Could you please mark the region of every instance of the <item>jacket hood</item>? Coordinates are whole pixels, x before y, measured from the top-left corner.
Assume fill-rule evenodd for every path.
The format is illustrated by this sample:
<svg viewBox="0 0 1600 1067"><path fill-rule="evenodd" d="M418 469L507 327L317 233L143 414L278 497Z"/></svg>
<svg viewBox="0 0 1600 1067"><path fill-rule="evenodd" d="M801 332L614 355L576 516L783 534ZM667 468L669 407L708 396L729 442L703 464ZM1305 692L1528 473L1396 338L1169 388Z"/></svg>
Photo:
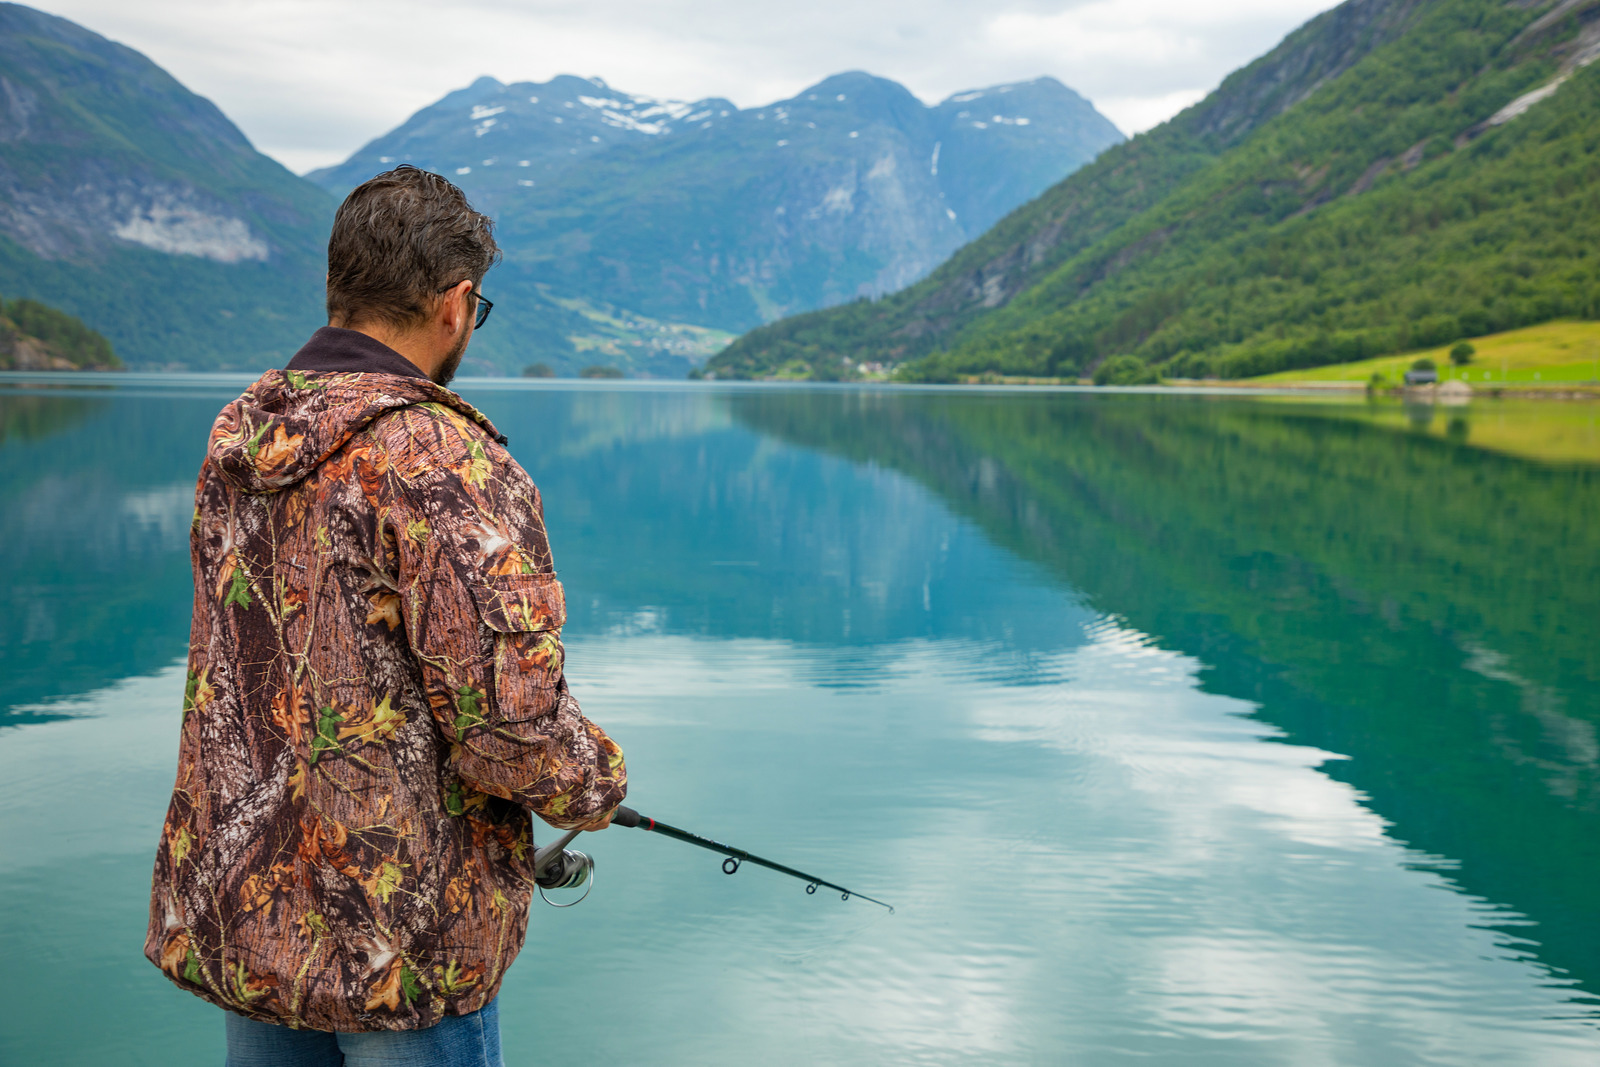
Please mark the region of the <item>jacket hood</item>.
<svg viewBox="0 0 1600 1067"><path fill-rule="evenodd" d="M485 416L452 391L424 378L372 372L306 372L291 370L271 370L222 410L213 426L206 456L224 481L243 492L258 494L276 492L300 483L353 436L385 413L417 403L437 403L451 408L480 425L493 440L505 441Z"/></svg>

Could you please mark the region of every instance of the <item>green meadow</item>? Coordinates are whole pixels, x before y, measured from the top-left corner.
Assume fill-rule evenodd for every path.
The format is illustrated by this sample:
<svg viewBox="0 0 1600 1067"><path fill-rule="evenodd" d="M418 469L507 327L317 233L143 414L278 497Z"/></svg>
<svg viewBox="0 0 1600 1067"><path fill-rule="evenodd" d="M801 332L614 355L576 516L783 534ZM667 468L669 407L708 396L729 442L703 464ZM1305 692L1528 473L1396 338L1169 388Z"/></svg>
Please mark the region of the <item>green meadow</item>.
<svg viewBox="0 0 1600 1067"><path fill-rule="evenodd" d="M1501 384L1600 383L1600 322L1558 321L1471 339L1475 352L1465 367L1453 366L1449 355L1454 343L1400 354L1319 367L1293 370L1247 379L1250 384L1274 384L1304 382L1369 382L1375 373L1396 384L1416 360L1427 356L1437 365L1442 381L1457 377L1477 386Z"/></svg>

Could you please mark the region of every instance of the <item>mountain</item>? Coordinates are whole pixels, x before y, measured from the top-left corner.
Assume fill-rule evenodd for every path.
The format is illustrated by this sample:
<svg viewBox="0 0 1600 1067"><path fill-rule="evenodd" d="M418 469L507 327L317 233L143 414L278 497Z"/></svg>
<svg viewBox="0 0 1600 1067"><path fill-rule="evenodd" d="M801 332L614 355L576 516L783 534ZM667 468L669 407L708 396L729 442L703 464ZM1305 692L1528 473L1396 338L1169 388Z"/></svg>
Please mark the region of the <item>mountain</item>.
<svg viewBox="0 0 1600 1067"><path fill-rule="evenodd" d="M0 301L0 370L95 370L120 369L123 365L104 336L86 326L78 319L34 300L22 299L8 302Z"/></svg>
<svg viewBox="0 0 1600 1067"><path fill-rule="evenodd" d="M796 367L824 378L844 373L843 360L902 363L904 376L941 380L985 372L1073 376L1118 357L1123 380L1154 376L1238 376L1396 351L1562 316L1600 316L1592 252L1600 233L1600 71L1584 68L1600 54L1600 0L1352 0L1308 22L1267 55L1229 77L1211 96L1162 126L1113 149L1000 222L921 282L882 300L790 319L748 334L711 362L718 375L761 376Z"/></svg>
<svg viewBox="0 0 1600 1067"><path fill-rule="evenodd" d="M493 326L475 340L462 373L513 373L540 361L563 373L604 365L635 374L681 377L742 330L789 313L888 291L912 282L997 218L1122 136L1082 98L1051 79L962 93L931 109L894 83L857 73L830 78L790 101L742 111L727 101L664 102L614 91L602 82L569 77L507 86L488 78L443 99L336 167L302 180L256 150L222 113L143 56L69 21L0 2L0 292L61 308L101 333L130 365L143 368L252 369L283 362L320 323L327 226L339 196L373 173L406 159L447 174L496 217L508 256L487 283L498 306Z"/></svg>
<svg viewBox="0 0 1600 1067"><path fill-rule="evenodd" d="M387 166L406 161L451 176L496 222L507 257L489 284L513 306L551 299L604 300L627 315L732 330L747 329L778 316L893 290L914 281L1004 214L1123 138L1086 100L1050 78L960 93L930 108L896 83L859 72L827 78L789 100L742 111L727 100L664 101L617 91L600 80L561 76L544 83L504 84L486 77L424 109L338 165L307 176L337 196ZM538 352L560 366L580 356L557 346Z"/></svg>
<svg viewBox="0 0 1600 1067"><path fill-rule="evenodd" d="M102 332L130 363L143 366L258 367L283 359L320 323L326 234L334 203L327 194L258 152L212 103L190 92L146 57L65 20L14 4L0 4L0 292L37 299L62 308Z"/></svg>

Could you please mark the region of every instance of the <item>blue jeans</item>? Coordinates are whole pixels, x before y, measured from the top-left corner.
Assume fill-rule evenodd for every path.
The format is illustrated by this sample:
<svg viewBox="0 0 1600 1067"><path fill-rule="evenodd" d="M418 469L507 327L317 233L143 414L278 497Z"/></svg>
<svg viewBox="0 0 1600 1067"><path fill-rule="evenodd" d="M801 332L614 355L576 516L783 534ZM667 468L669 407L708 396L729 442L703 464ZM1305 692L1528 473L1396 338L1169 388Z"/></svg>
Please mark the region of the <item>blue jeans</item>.
<svg viewBox="0 0 1600 1067"><path fill-rule="evenodd" d="M497 997L478 1012L460 1016L446 1016L435 1026L422 1030L339 1033L291 1029L226 1012L227 1056L225 1067L502 1067Z"/></svg>

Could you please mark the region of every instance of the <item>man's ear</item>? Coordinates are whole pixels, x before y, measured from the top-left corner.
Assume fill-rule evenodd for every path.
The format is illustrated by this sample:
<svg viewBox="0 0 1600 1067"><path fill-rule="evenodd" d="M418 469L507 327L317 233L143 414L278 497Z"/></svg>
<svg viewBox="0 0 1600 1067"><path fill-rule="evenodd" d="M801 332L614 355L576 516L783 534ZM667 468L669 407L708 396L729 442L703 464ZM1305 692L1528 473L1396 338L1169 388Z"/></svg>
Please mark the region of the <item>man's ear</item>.
<svg viewBox="0 0 1600 1067"><path fill-rule="evenodd" d="M468 294L472 291L473 283L469 279L461 282L444 293L441 302L441 317L440 322L448 334L453 336L461 332L468 317Z"/></svg>

